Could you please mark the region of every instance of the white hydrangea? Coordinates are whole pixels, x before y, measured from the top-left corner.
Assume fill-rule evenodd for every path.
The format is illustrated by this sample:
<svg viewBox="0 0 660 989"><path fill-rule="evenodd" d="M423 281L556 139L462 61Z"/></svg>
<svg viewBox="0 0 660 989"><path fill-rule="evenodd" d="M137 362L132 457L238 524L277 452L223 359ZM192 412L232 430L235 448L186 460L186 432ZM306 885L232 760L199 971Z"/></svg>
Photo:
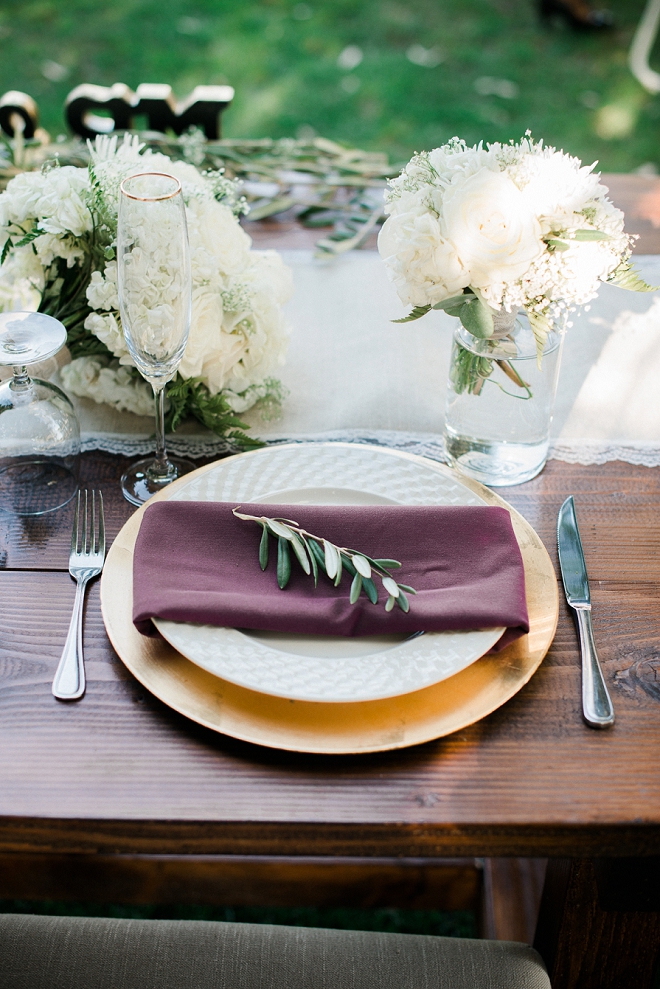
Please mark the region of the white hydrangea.
<svg viewBox="0 0 660 989"><path fill-rule="evenodd" d="M66 390L79 397L91 399L100 404L107 404L121 411L128 411L140 416L154 416L154 400L152 388L147 382L133 374L125 367L107 357L94 355L77 358L60 369L60 376Z"/></svg>
<svg viewBox="0 0 660 989"><path fill-rule="evenodd" d="M612 205L594 167L527 137L517 144L468 147L456 138L441 148L414 156L398 178L392 180L386 198L387 219L379 235L379 250L402 302L418 307L431 306L470 289L477 292L494 310L526 307L549 316L558 302L564 307L581 305L595 297L599 287L631 253L630 238L623 232L623 213Z"/></svg>
<svg viewBox="0 0 660 989"><path fill-rule="evenodd" d="M46 271L56 259L64 259L69 269L89 253L95 197L100 193L111 225L116 219L122 179L139 172L162 171L179 178L186 207L193 281L193 302L190 335L179 372L185 378L200 378L213 395L226 390L233 408L244 411L265 395L264 382L283 363L290 333L281 309L292 293L292 275L275 252L252 252L251 241L228 206L216 200L216 190L231 183L221 177L201 174L195 166L145 149L136 137L126 136L120 142L117 137L98 137L91 149L91 169L52 166L39 172L22 173L13 178L0 196L0 250L10 238L13 247L0 269L0 311L38 308L46 283ZM151 387L133 377L127 368L133 364L123 333L119 313L116 260L108 260L102 270L93 270L85 291L90 310L83 327L102 341L116 360L86 357L74 361L63 374L67 386L74 393L146 415ZM167 257L170 244L169 232L162 230L158 239L153 232L148 256L143 256L144 285L152 288L160 270L173 267ZM162 346L167 349L167 306L176 307L180 294L176 285L163 311L151 307L145 332L160 334ZM145 311L136 295L133 307L137 331Z"/></svg>
<svg viewBox="0 0 660 989"><path fill-rule="evenodd" d="M293 292L291 273L276 252L251 251L251 240L229 208L215 200L213 183L188 163L174 162L162 155L142 152L137 139L126 139L119 145L116 138L98 138L93 153L94 171L109 202L116 202L119 183L128 175L149 169L166 171L180 179L185 200L193 283L193 299L190 335L179 370L184 378L200 378L213 395L228 388L235 404L248 408L261 397L257 387L283 364L290 332L281 308ZM109 261L104 270L93 274L87 290L87 299L94 311L84 325L100 338L123 365L132 363L122 332L118 309L116 261ZM145 260L145 278L151 277L155 268L152 258Z"/></svg>

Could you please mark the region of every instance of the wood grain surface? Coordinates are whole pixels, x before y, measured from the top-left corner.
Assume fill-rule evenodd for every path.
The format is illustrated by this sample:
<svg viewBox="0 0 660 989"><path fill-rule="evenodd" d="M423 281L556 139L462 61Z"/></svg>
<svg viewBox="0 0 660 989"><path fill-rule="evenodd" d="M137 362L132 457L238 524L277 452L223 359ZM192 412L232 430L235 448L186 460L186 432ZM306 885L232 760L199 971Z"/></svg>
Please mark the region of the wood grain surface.
<svg viewBox="0 0 660 989"><path fill-rule="evenodd" d="M579 658L574 627L563 601L558 632L550 653L530 683L508 704L485 720L446 739L401 752L374 756L329 758L285 754L240 743L198 727L161 705L131 678L108 644L99 609L98 585L92 585L84 624L89 691L80 703L64 704L52 699L50 685L66 633L75 588L67 573L71 509L25 525L15 521L3 530L4 567L0 581L0 848L17 851L302 855L433 856L458 855L641 855L657 853L660 839L660 781L656 757L660 742L660 610L660 471L617 463L588 468L551 461L537 480L501 493L532 522L556 561L555 528L557 509L568 493L574 493L592 585L595 635L618 718L613 731L595 733L581 720ZM98 452L84 455L85 482L103 487L109 533L116 533L132 510L119 494L118 479L126 461Z"/></svg>

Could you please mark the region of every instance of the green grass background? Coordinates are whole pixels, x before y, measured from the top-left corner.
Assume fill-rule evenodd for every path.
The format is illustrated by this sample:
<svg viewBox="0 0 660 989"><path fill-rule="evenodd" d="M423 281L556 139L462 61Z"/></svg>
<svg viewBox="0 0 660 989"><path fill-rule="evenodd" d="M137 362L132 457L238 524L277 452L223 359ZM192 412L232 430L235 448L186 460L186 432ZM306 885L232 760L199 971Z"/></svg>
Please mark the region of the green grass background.
<svg viewBox="0 0 660 989"><path fill-rule="evenodd" d="M615 31L576 34L561 26L540 26L533 0L277 0L42 0L4 0L0 6L0 92L19 88L37 99L44 126L54 135L64 130L62 108L65 96L77 83L168 82L181 97L198 84L229 82L237 90L234 104L225 115L225 136L248 137L320 134L366 148L386 150L396 161L407 158L413 151L439 145L457 133L469 141L518 139L528 127L538 136L591 162L598 159L604 170L625 171L660 162L660 98L644 92L627 69L627 50L646 0L605 0L617 19ZM413 45L422 46L443 61L433 66L413 64L407 55ZM348 45L360 48L363 59L354 69L341 69L337 58ZM510 82L507 96L482 94L484 77Z"/></svg>

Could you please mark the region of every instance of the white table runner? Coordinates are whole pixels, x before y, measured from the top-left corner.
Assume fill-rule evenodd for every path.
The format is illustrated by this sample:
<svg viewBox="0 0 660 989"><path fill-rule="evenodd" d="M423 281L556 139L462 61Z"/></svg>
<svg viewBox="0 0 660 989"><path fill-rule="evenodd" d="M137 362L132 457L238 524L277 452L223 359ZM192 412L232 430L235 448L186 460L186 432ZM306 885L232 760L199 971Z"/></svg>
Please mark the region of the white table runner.
<svg viewBox="0 0 660 989"><path fill-rule="evenodd" d="M286 310L293 330L287 362L279 376L290 392L279 421L264 424L256 410L245 414L254 434L272 442L288 439L348 439L394 446L443 459L442 429L453 319L436 311L411 324L392 324L404 312L376 252L355 252L329 262L314 260L310 251L282 251L283 259L293 268L295 293ZM579 313L567 334L552 431L551 458L587 464L618 460L651 466L660 465L660 294L637 294L604 286L588 312ZM76 400L83 431L84 448L135 455L151 450L153 421L84 400ZM195 456L209 456L226 448L219 439L191 422L171 438L171 449ZM660 284L660 255L635 258L649 283Z"/></svg>

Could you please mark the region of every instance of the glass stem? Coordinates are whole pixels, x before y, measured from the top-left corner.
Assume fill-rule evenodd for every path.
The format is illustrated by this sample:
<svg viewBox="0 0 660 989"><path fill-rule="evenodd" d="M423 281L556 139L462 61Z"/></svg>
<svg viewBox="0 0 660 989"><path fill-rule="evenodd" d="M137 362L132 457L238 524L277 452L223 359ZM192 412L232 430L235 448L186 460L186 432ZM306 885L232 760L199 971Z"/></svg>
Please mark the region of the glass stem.
<svg viewBox="0 0 660 989"><path fill-rule="evenodd" d="M156 441L155 458L150 473L159 477L166 477L171 473L172 468L168 459L166 450L165 437L164 409L165 387L161 386L158 390L153 385L156 407Z"/></svg>
<svg viewBox="0 0 660 989"><path fill-rule="evenodd" d="M34 391L33 386L25 365L13 366L13 376L9 384L12 395L12 401L15 406L26 406L32 402L34 395Z"/></svg>
<svg viewBox="0 0 660 989"><path fill-rule="evenodd" d="M31 384L28 374L26 365L12 366L13 376L9 386L14 390L25 390Z"/></svg>

